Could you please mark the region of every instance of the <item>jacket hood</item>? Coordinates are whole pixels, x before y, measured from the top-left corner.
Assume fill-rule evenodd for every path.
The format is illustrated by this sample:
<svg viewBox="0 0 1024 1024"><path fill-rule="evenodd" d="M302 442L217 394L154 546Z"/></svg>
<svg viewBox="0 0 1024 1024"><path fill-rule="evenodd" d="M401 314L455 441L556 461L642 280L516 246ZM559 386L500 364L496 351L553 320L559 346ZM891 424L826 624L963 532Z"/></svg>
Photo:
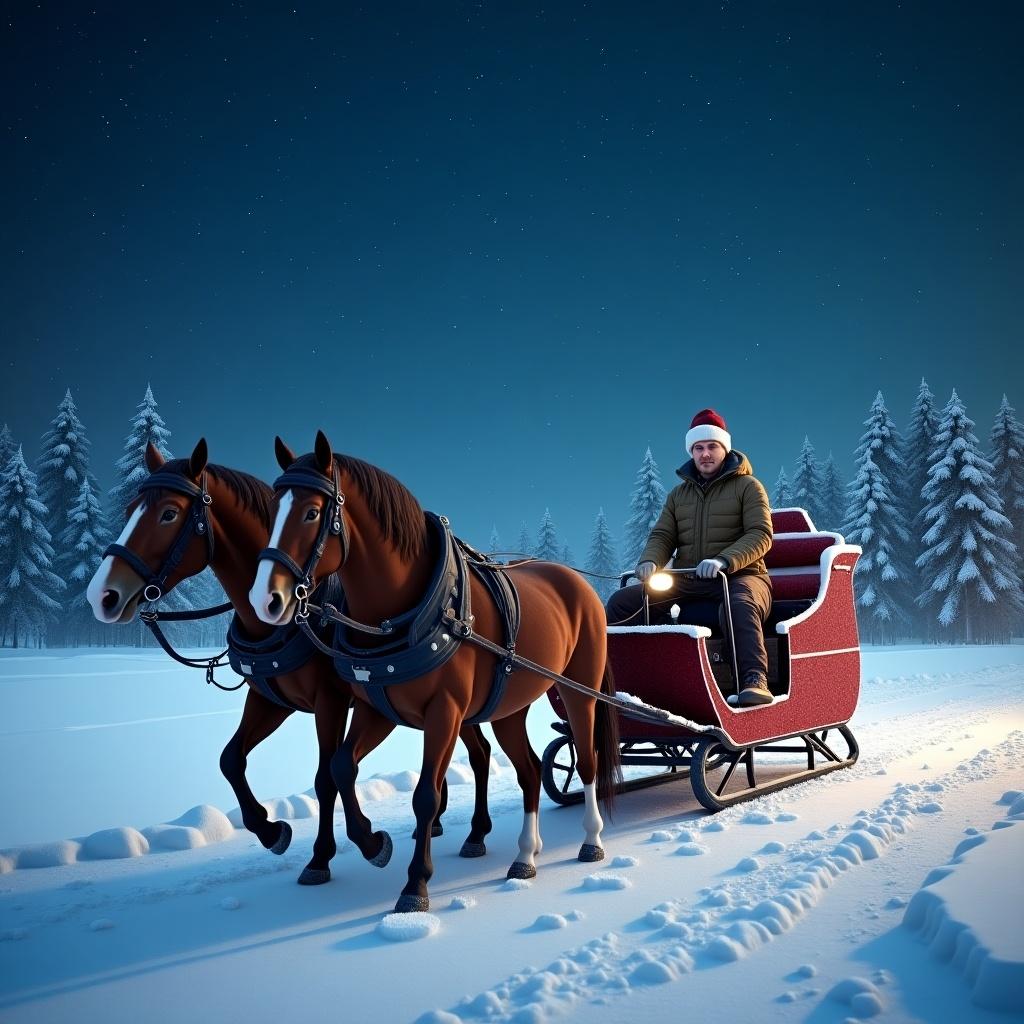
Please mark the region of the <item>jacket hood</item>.
<svg viewBox="0 0 1024 1024"><path fill-rule="evenodd" d="M753 475L752 466L748 458L740 451L733 449L726 456L721 469L714 479L719 480L732 475ZM682 480L700 483L702 479L696 467L694 460L691 458L675 471Z"/></svg>

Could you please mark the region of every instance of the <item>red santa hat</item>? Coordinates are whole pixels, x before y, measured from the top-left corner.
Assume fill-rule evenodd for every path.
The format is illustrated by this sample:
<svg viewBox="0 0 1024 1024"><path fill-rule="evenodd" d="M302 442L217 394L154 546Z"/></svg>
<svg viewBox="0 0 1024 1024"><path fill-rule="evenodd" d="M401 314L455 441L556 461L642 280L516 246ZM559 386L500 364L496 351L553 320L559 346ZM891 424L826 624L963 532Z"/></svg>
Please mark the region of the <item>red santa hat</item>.
<svg viewBox="0 0 1024 1024"><path fill-rule="evenodd" d="M690 428L685 437L685 445L687 453L691 453L694 444L701 441L717 441L724 447L727 453L732 450L731 436L728 431L724 420L714 409L706 408L697 413L693 419Z"/></svg>

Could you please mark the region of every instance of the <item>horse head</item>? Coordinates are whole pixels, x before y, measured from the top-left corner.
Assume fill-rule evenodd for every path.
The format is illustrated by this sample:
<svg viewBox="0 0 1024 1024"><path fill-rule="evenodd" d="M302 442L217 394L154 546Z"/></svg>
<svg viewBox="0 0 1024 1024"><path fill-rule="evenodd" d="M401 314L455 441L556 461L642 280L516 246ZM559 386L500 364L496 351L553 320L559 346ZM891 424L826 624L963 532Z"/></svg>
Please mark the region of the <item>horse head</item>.
<svg viewBox="0 0 1024 1024"><path fill-rule="evenodd" d="M170 591L181 580L197 574L207 565L212 548L204 502L208 503L203 478L208 459L207 442L200 438L189 458L167 462L152 443L146 446L145 463L150 475L141 483L139 493L125 509L126 524L116 542L108 548L86 591L87 598L97 620L106 623L128 623L134 619L141 600L154 600Z"/></svg>
<svg viewBox="0 0 1024 1024"><path fill-rule="evenodd" d="M267 624L278 625L291 621L300 594L308 595L321 580L340 569L344 561L347 535L343 513L344 497L340 489L338 470L330 443L322 431L318 431L313 452L299 457L279 437L275 437L275 454L283 473L274 484L273 523L269 545L261 554L254 583L250 592L250 601L258 617Z"/></svg>

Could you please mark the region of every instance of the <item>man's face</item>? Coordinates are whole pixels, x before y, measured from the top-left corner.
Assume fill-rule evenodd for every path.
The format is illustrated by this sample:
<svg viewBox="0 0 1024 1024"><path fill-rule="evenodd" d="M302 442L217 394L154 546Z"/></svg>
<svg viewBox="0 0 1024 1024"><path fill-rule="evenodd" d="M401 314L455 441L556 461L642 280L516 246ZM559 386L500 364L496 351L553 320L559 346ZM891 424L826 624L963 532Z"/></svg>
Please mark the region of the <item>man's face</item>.
<svg viewBox="0 0 1024 1024"><path fill-rule="evenodd" d="M717 441L696 441L691 450L691 455L701 476L705 478L711 478L718 472L727 454L723 445Z"/></svg>

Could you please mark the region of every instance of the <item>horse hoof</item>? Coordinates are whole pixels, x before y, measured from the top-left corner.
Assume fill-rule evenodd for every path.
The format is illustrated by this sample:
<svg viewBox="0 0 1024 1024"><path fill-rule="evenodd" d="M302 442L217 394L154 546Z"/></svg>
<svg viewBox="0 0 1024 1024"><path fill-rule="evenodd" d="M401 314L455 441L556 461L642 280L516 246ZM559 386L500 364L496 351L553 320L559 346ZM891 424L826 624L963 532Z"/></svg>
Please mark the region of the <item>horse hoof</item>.
<svg viewBox="0 0 1024 1024"><path fill-rule="evenodd" d="M371 865L381 868L385 867L390 861L393 851L393 844L390 836L385 830L374 834L382 837L382 845L380 851L373 857L368 859Z"/></svg>
<svg viewBox="0 0 1024 1024"><path fill-rule="evenodd" d="M395 908L395 912L400 913L425 912L429 909L429 898L425 896L411 895L402 894L396 903Z"/></svg>
<svg viewBox="0 0 1024 1024"><path fill-rule="evenodd" d="M306 867L297 879L298 884L303 885L320 885L329 881L331 877L330 869L318 869Z"/></svg>
<svg viewBox="0 0 1024 1024"><path fill-rule="evenodd" d="M270 852L276 855L281 855L287 850L291 842L292 836L292 830L289 824L284 821L279 821L280 831L279 837L273 845L269 847Z"/></svg>
<svg viewBox="0 0 1024 1024"><path fill-rule="evenodd" d="M582 862L595 862L603 860L605 856L605 852L603 848L597 845L584 843L581 847L578 856L578 860Z"/></svg>
<svg viewBox="0 0 1024 1024"><path fill-rule="evenodd" d="M511 879L530 879L535 877L537 873L535 867L524 862L516 861L509 867L506 878Z"/></svg>
<svg viewBox="0 0 1024 1024"><path fill-rule="evenodd" d="M465 858L475 858L484 856L486 853L486 848L484 842L473 842L466 840L461 848L459 856Z"/></svg>

